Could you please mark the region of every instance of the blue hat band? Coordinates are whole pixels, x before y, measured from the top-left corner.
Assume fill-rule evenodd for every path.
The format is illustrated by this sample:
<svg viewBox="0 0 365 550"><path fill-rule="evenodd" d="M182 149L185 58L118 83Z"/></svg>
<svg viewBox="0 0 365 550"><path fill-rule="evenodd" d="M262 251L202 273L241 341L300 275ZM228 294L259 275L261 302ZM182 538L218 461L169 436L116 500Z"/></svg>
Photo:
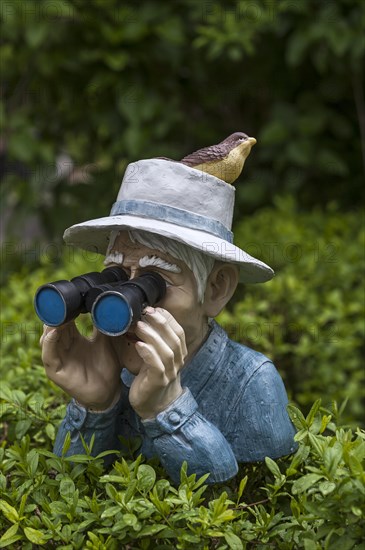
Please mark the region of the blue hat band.
<svg viewBox="0 0 365 550"><path fill-rule="evenodd" d="M224 226L221 222L184 210L169 206L142 200L123 200L115 202L112 208L110 216L116 216L126 214L146 218L153 219L174 224L208 233L228 242L233 244L233 233Z"/></svg>

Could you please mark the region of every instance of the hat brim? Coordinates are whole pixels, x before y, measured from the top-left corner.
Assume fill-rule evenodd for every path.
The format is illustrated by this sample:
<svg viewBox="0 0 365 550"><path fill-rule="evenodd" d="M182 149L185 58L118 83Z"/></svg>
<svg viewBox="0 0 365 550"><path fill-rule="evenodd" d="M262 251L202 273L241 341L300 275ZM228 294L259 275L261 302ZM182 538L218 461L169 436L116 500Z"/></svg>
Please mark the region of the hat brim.
<svg viewBox="0 0 365 550"><path fill-rule="evenodd" d="M208 233L174 224L158 220L129 215L119 215L100 218L74 225L66 230L63 237L66 243L82 249L105 255L109 244L110 232L114 230L141 230L157 234L185 244L218 260L235 264L240 267L240 281L246 283L257 283L269 281L274 275L274 271L265 263L253 257L235 245Z"/></svg>

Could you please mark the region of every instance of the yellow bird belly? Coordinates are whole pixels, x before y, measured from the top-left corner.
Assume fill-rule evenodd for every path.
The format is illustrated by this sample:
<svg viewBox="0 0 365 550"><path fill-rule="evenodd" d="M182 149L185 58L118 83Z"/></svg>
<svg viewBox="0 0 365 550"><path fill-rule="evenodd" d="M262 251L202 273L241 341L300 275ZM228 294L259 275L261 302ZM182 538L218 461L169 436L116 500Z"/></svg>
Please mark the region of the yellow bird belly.
<svg viewBox="0 0 365 550"><path fill-rule="evenodd" d="M256 141L254 138L250 138L231 150L227 156L221 159L214 160L194 166L194 168L214 176L230 184L231 184L238 178L242 171L246 159L249 154L252 147Z"/></svg>

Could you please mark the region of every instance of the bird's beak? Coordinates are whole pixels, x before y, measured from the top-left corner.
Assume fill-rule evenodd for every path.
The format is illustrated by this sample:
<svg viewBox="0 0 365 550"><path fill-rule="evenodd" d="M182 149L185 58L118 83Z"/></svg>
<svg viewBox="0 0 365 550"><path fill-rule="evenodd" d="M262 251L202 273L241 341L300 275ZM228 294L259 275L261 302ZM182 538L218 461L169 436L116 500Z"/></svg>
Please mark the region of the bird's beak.
<svg viewBox="0 0 365 550"><path fill-rule="evenodd" d="M248 137L245 141L241 143L240 149L241 153L245 154L246 156L247 157L250 153L251 149L256 143L256 139L252 137Z"/></svg>

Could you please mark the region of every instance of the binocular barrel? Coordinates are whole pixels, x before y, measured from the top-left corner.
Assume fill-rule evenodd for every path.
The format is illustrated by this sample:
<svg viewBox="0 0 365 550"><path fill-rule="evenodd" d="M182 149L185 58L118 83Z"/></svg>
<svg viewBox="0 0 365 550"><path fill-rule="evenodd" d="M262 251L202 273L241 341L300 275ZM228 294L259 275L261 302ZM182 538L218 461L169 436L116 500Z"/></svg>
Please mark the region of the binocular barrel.
<svg viewBox="0 0 365 550"><path fill-rule="evenodd" d="M85 299L89 290L98 285L127 281L129 277L122 268L115 266L106 268L101 272L92 272L81 275L74 278L69 281L65 280L56 281L43 285L37 290L34 301L35 310L39 318L48 326L59 326L74 319L81 313L85 313L92 310L89 303L87 307Z"/></svg>
<svg viewBox="0 0 365 550"><path fill-rule="evenodd" d="M95 298L92 308L91 313L94 325L100 332L110 336L118 336L126 333L131 325L140 319L143 309L148 305L152 306L159 302L165 295L166 291L166 282L158 273L152 272L148 272L123 284L103 285L102 291Z"/></svg>
<svg viewBox="0 0 365 550"><path fill-rule="evenodd" d="M116 336L126 333L131 325L140 319L143 309L148 305L153 306L163 298L166 292L166 282L158 273L148 272L131 280L123 269L119 267L110 267L105 269L100 273L96 272L88 273L74 278L69 281L65 280L57 281L43 285L37 290L34 301L35 310L39 318L48 326L59 326L74 319L81 313L91 312L94 325L101 332L107 335Z"/></svg>

